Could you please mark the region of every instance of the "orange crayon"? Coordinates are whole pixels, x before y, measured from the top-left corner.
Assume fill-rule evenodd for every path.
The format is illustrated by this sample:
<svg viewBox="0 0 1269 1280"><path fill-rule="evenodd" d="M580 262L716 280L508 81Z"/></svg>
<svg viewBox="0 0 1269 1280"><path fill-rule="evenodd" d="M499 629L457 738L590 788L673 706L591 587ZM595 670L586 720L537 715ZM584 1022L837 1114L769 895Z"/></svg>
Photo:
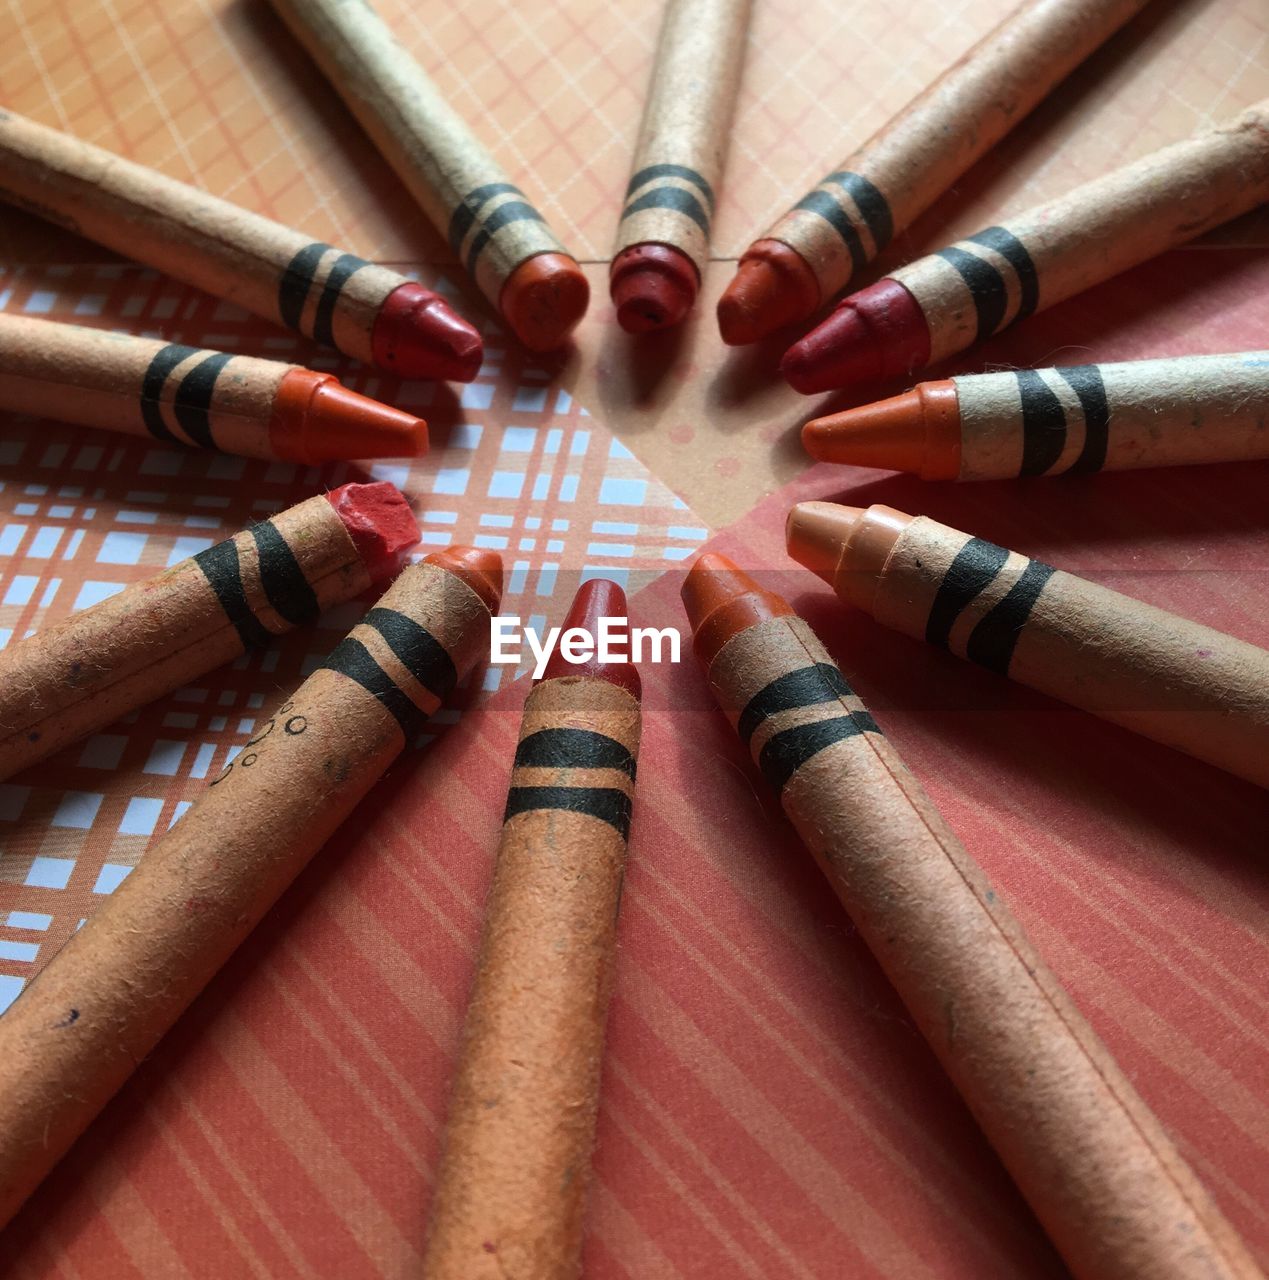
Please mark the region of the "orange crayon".
<svg viewBox="0 0 1269 1280"><path fill-rule="evenodd" d="M0 196L66 228L355 358L406 377L470 381L480 368L484 349L479 334L437 294L393 271L332 247L208 193L8 111L0 110Z"/></svg>
<svg viewBox="0 0 1269 1280"><path fill-rule="evenodd" d="M427 426L420 419L343 387L333 376L282 363L0 312L0 410L43 416L173 444L213 449L249 457L315 464L338 460L419 456L427 452Z"/></svg>
<svg viewBox="0 0 1269 1280"><path fill-rule="evenodd" d="M807 625L790 607L719 554L700 555L685 581L683 598L712 692L793 824L1074 1275L1084 1280L1249 1280L1260 1274L1248 1252L1081 1014Z"/></svg>
<svg viewBox="0 0 1269 1280"><path fill-rule="evenodd" d="M1269 352L1262 351L967 375L921 384L902 395L813 420L804 426L801 439L810 455L823 461L912 472L927 480L980 480L1269 458Z"/></svg>
<svg viewBox="0 0 1269 1280"><path fill-rule="evenodd" d="M1028 0L1006 17L900 113L805 196L742 254L735 276L718 303L719 326L724 341L734 346L752 343L783 326L809 317L842 288L1014 127L1065 78L1148 1L1139 0Z"/></svg>
<svg viewBox="0 0 1269 1280"><path fill-rule="evenodd" d="M587 309L590 291L585 275L523 193L511 182L423 71L365 0L270 0L274 8L320 68L484 294L524 345L537 352L552 351L562 346Z"/></svg>
<svg viewBox="0 0 1269 1280"><path fill-rule="evenodd" d="M250 740L186 815L151 847L135 870L47 965L0 1020L0 1227L14 1213L404 748L417 737L419 728L487 649L490 616L500 600L502 562L491 552L456 547L407 568L364 619Z"/></svg>
<svg viewBox="0 0 1269 1280"><path fill-rule="evenodd" d="M641 725L639 676L629 661L570 664L557 649L526 701L478 963L454 1083L423 1271L426 1280L495 1280L576 1276L579 1270L584 1206L597 1109L604 1032ZM600 617L626 618L626 602L620 587L594 579L581 587L563 627L597 632Z"/></svg>
<svg viewBox="0 0 1269 1280"><path fill-rule="evenodd" d="M419 533L408 503L390 483L350 484L296 505L0 652L0 780L123 715L303 623L312 622L322 611L392 577Z"/></svg>
<svg viewBox="0 0 1269 1280"><path fill-rule="evenodd" d="M910 516L878 504L867 509L806 501L790 510L787 532L789 554L828 582L842 599L864 610L886 625L949 650L979 665L1269 788L1269 651L1166 612L926 518Z"/></svg>
<svg viewBox="0 0 1269 1280"><path fill-rule="evenodd" d="M620 325L629 332L640 333L681 323L693 305L709 254L710 225L743 60L751 6L750 0L669 0L663 15L658 47L610 269L610 289Z"/></svg>

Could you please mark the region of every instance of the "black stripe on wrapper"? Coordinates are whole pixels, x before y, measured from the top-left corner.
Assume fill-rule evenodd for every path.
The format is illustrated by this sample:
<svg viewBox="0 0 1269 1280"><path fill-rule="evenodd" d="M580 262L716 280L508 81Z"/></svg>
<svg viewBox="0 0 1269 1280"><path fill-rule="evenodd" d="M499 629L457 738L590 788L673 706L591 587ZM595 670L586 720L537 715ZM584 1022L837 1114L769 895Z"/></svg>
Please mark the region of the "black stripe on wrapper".
<svg viewBox="0 0 1269 1280"><path fill-rule="evenodd" d="M1060 401L1038 372L1031 370L1021 370L1016 373L1022 416L1023 446L1020 476L1033 476L1045 474L1057 463L1065 447L1068 433L1065 411Z"/></svg>
<svg viewBox="0 0 1269 1280"><path fill-rule="evenodd" d="M971 538L958 552L939 585L926 622L925 638L928 643L947 649L952 629L962 610L991 583L1004 565L1009 553L1006 549L981 539Z"/></svg>
<svg viewBox="0 0 1269 1280"><path fill-rule="evenodd" d="M1035 603L1055 569L1041 561L1029 560L1023 572L1003 598L987 612L971 632L966 648L967 659L1000 675L1007 675L1018 640Z"/></svg>
<svg viewBox="0 0 1269 1280"><path fill-rule="evenodd" d="M644 210L656 208L670 209L689 217L708 238L710 227L709 215L693 195L681 187L653 187L626 206L621 217L621 222Z"/></svg>
<svg viewBox="0 0 1269 1280"><path fill-rule="evenodd" d="M178 424L193 442L206 449L218 448L212 434L209 414L218 376L233 357L227 353L214 353L201 361L185 375L177 388L173 402L173 414Z"/></svg>
<svg viewBox="0 0 1269 1280"><path fill-rule="evenodd" d="M169 430L162 418L162 391L172 371L190 357L197 354L199 349L179 344L168 344L159 350L152 359L143 377L139 404L142 420L148 432L155 438L165 443L180 445L185 443Z"/></svg>
<svg viewBox="0 0 1269 1280"><path fill-rule="evenodd" d="M316 242L302 249L296 254L283 272L279 282L278 307L282 323L319 343L337 349L333 332L334 314L345 284L355 272L371 264L352 254L340 253L328 272L315 308L312 331L306 333L302 326L303 314L325 254L334 251L328 244Z"/></svg>
<svg viewBox="0 0 1269 1280"><path fill-rule="evenodd" d="M1007 286L1005 280L991 263L965 250L953 246L937 251L937 256L945 260L957 271L969 292L975 309L977 327L974 341L981 341L995 333L1002 323L1007 305Z"/></svg>
<svg viewBox="0 0 1269 1280"><path fill-rule="evenodd" d="M714 208L714 194L710 184L701 174L687 166L670 163L660 163L647 166L635 173L629 181L624 200L629 201L634 192L651 181L662 178L678 178L692 183L702 192L712 216Z"/></svg>
<svg viewBox="0 0 1269 1280"><path fill-rule="evenodd" d="M1104 383L1098 365L1059 367L1056 371L1074 391L1080 402L1084 418L1085 435L1082 451L1071 467L1073 473L1090 473L1098 471L1104 466L1108 443L1110 411Z"/></svg>
<svg viewBox="0 0 1269 1280"><path fill-rule="evenodd" d="M779 794L793 775L814 756L831 745L863 733L881 733L880 729L871 715L865 711L856 711L845 715L798 725L774 734L761 749L757 763L766 780Z"/></svg>
<svg viewBox="0 0 1269 1280"><path fill-rule="evenodd" d="M818 663L813 666L791 671L773 681L753 696L741 713L737 723L737 732L747 748L754 733L766 719L779 712L831 702L852 695L853 691L838 668L830 663Z"/></svg>
<svg viewBox="0 0 1269 1280"><path fill-rule="evenodd" d="M632 799L624 790L613 788L550 786L513 786L509 792L504 818L504 824L519 814L543 810L558 810L595 818L612 826L625 842L628 838L631 817Z"/></svg>
<svg viewBox="0 0 1269 1280"><path fill-rule="evenodd" d="M1007 261L1016 274L1020 289L1019 308L1011 323L1019 321L1033 314L1038 305L1039 283L1037 271L1028 251L1023 243L1004 227L993 226L968 237L968 241L993 250Z"/></svg>
<svg viewBox="0 0 1269 1280"><path fill-rule="evenodd" d="M574 728L541 729L523 739L517 746L513 767L574 768L612 768L620 770L633 781L636 774L636 764L631 754L619 741L594 731Z"/></svg>

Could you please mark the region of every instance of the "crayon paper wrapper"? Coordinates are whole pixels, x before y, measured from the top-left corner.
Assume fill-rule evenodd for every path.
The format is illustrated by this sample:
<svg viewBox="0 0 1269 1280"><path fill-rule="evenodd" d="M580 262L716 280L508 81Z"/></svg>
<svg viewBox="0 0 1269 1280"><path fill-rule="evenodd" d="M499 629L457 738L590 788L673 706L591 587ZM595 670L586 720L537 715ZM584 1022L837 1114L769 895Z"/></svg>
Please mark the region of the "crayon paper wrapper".
<svg viewBox="0 0 1269 1280"><path fill-rule="evenodd" d="M20 0L0 64L8 105L366 257L415 269L484 327L488 360L470 387L402 385L14 213L0 225L0 259L19 264L0 280L3 307L307 364L430 419L434 452L415 462L314 469L184 453L46 422L6 420L0 459L0 627L15 639L319 489L368 474L400 483L422 518L423 552L454 541L496 546L507 560L507 612L557 625L583 570L625 581L638 625L683 626L677 571L715 529L719 546L804 610L901 754L1235 1225L1269 1263L1263 987L1250 960L1263 948L1265 795L1248 785L851 615L783 554L781 527L790 500L815 497L921 512L1263 646L1267 638L1262 463L951 489L857 469L807 468L795 428L827 403L794 396L774 375L780 350L731 353L716 338L712 309L744 245L1007 13L1010 0L911 0L903 24L871 2L758 3L701 297L677 344L635 350L606 303L607 255L628 177L662 7L648 0L602 12L586 0L550 9L492 0L437 11L381 0L379 12L571 250L587 260L594 300L572 356L548 365L516 349L311 62L267 10L230 4L96 11ZM583 1262L588 1276L1056 1277L1064 1270L713 703L686 644L681 664L645 668L645 722ZM526 688L506 668L485 668L432 723L437 742L399 762L6 1233L17 1274L361 1275L417 1270L452 1071ZM358 617L342 605L281 644L164 699L0 788L0 991L11 998ZM1151 6L894 245L878 269L936 248L1179 138L1269 93L1264 6L1237 0L1218 6ZM1045 312L971 354L960 370L1127 359L1256 348L1269 326L1264 214Z"/></svg>

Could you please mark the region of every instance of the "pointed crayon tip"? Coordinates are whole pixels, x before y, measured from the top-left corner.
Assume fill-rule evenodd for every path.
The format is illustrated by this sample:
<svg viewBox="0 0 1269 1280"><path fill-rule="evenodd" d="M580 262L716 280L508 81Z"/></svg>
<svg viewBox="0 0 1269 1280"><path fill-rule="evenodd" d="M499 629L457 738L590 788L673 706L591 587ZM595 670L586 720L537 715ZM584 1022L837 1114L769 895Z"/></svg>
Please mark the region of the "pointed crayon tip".
<svg viewBox="0 0 1269 1280"><path fill-rule="evenodd" d="M708 666L720 650L731 638L755 624L769 619L793 614L793 609L783 598L767 590L726 556L715 552L705 552L697 557L684 582L681 595L694 637L694 647L700 659Z"/></svg>
<svg viewBox="0 0 1269 1280"><path fill-rule="evenodd" d="M503 565L501 556L489 549L458 545L427 555L422 562L435 565L452 573L478 595L491 614L496 614L500 606L503 587Z"/></svg>
<svg viewBox="0 0 1269 1280"><path fill-rule="evenodd" d="M820 291L814 273L799 253L779 240L756 241L740 260L736 274L717 303L717 317L721 337L727 345L746 345L756 342L779 329L810 316L819 307Z"/></svg>
<svg viewBox="0 0 1269 1280"><path fill-rule="evenodd" d="M866 509L817 501L808 501L793 505L786 519L786 547L789 555L831 585L842 557L843 548L866 515Z"/></svg>
<svg viewBox="0 0 1269 1280"><path fill-rule="evenodd" d="M372 336L373 359L378 366L405 378L422 378L469 382L476 376L483 360L483 341L475 328L453 310L444 298L414 282L406 282L387 296L375 321Z"/></svg>
<svg viewBox="0 0 1269 1280"><path fill-rule="evenodd" d="M638 670L629 657L628 606L624 590L611 580L597 578L586 581L579 587L561 627L560 641L552 652L539 682L564 677L585 677L601 679L624 689L636 699L641 698L641 681ZM563 642L571 629L582 629L594 642L596 653L581 662L570 662L563 654ZM603 662L598 651L601 638L600 619L619 619L621 625L609 629L610 645L621 655L618 660Z"/></svg>
<svg viewBox="0 0 1269 1280"><path fill-rule="evenodd" d="M428 451L427 423L421 419L342 386L333 376L293 367L283 378L276 392L269 429L271 443L279 458L315 465L330 461L421 456Z"/></svg>

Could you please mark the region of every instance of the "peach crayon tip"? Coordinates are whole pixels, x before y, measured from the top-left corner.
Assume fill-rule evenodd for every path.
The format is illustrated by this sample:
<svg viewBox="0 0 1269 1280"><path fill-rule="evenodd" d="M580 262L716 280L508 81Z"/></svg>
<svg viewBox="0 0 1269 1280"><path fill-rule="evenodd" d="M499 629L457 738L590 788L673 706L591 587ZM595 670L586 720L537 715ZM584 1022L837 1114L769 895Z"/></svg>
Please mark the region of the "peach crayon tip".
<svg viewBox="0 0 1269 1280"><path fill-rule="evenodd" d="M749 345L779 329L811 315L819 307L820 295L818 283L811 268L796 250L778 240L756 241L740 260L736 273L717 304L717 316L721 338L727 345Z"/></svg>
<svg viewBox="0 0 1269 1280"><path fill-rule="evenodd" d="M406 378L440 379L469 383L476 376L483 360L483 342L475 327L456 313L440 295L414 282L409 282L396 288L385 300L375 321L372 336L372 351L376 365Z"/></svg>
<svg viewBox="0 0 1269 1280"><path fill-rule="evenodd" d="M891 279L884 279L844 300L820 325L788 349L781 363L781 372L794 390L808 395L835 389L870 384L912 372L929 362L930 330L918 303L905 287Z"/></svg>
<svg viewBox="0 0 1269 1280"><path fill-rule="evenodd" d="M342 386L333 376L295 367L283 376L275 396L269 430L271 443L280 458L315 465L331 461L366 458L417 457L428 452L427 424L423 420Z"/></svg>
<svg viewBox="0 0 1269 1280"><path fill-rule="evenodd" d="M403 565L406 554L419 540L418 525L404 496L389 481L367 484L349 483L325 494L349 534L374 583L382 583L394 577Z"/></svg>
<svg viewBox="0 0 1269 1280"><path fill-rule="evenodd" d="M726 556L715 552L704 552L697 557L684 582L681 595L694 637L694 647L700 660L708 666L724 645L737 634L758 623L772 618L791 615L794 611L787 601L764 588Z"/></svg>
<svg viewBox="0 0 1269 1280"><path fill-rule="evenodd" d="M550 657L539 682L562 677L585 677L601 679L624 689L638 700L641 696L641 681L637 668L629 658L628 635L628 605L623 589L609 579L596 578L584 582L579 588L561 627L560 640ZM600 621L604 618L618 618L626 621L626 643L622 644L617 635L613 635L612 646L622 655L619 661L602 662L598 653L583 662L576 663L567 660L562 651L562 641L571 629L580 628L599 643Z"/></svg>
<svg viewBox="0 0 1269 1280"><path fill-rule="evenodd" d="M492 615L497 613L501 600L503 585L503 565L501 556L489 549L459 545L449 547L424 557L423 563L438 566L455 575L477 594Z"/></svg>
<svg viewBox="0 0 1269 1280"><path fill-rule="evenodd" d="M610 293L617 310L617 319L623 330L633 335L653 331L680 324L693 307L699 288L699 277L695 266L687 256L672 246L653 243L631 245L613 260L610 270Z"/></svg>
<svg viewBox="0 0 1269 1280"><path fill-rule="evenodd" d="M577 262L566 254L542 253L531 257L518 265L504 284L499 301L500 311L519 340L533 352L549 352L558 349L583 317L589 303L589 283Z"/></svg>
<svg viewBox="0 0 1269 1280"><path fill-rule="evenodd" d="M866 509L817 501L808 501L793 505L786 518L786 547L789 555L831 585L842 557L843 548L858 528L866 514Z"/></svg>

